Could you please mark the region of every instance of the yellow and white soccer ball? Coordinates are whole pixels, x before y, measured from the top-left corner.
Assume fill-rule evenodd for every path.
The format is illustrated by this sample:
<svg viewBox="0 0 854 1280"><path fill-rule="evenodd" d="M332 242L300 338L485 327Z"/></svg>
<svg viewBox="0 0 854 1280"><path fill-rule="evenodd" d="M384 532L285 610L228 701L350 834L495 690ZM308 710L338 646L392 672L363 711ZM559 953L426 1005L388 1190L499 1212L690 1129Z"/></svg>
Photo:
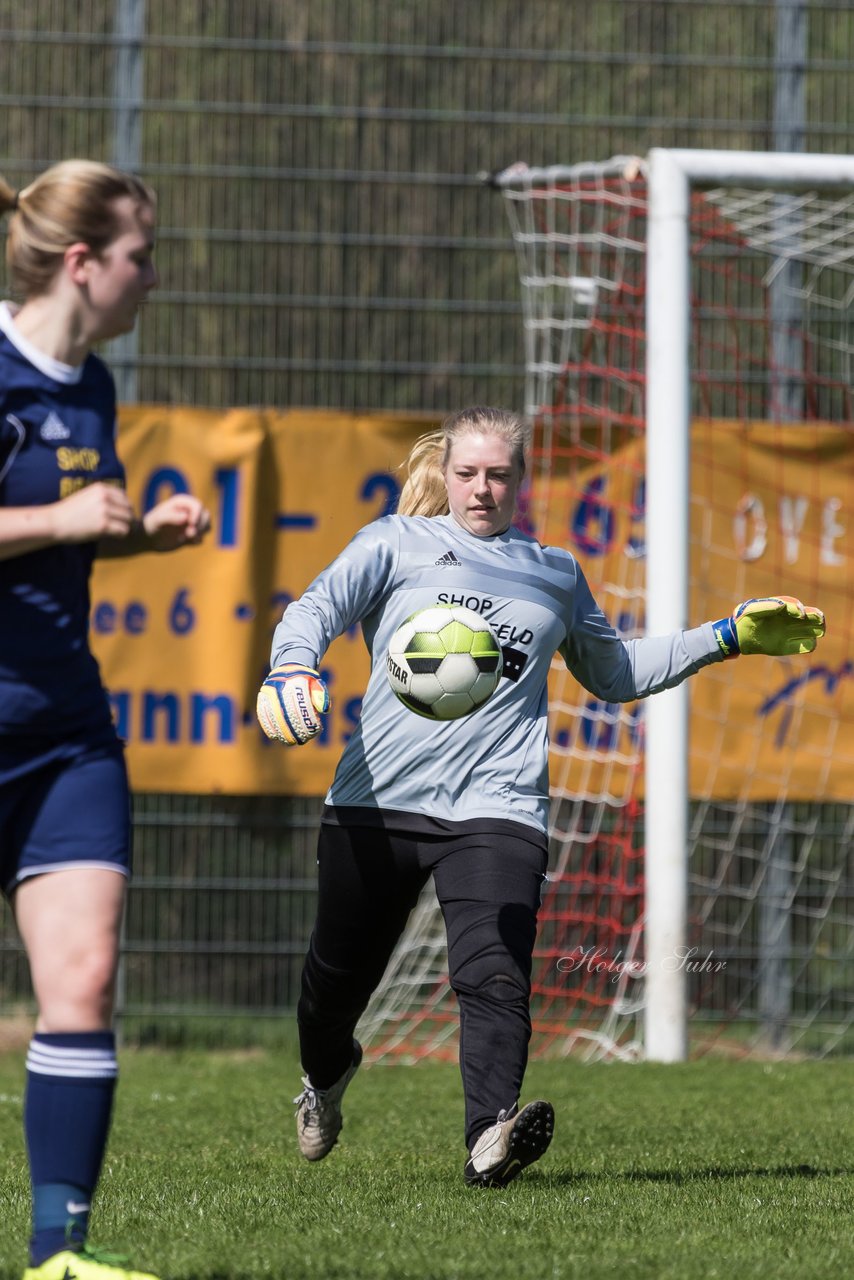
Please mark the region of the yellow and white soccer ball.
<svg viewBox="0 0 854 1280"><path fill-rule="evenodd" d="M397 629L390 642L386 661L389 684L403 705L417 714L439 722L466 717L484 704L494 692L502 675L503 663L501 648L488 622L477 613L463 606L438 604L414 613Z"/></svg>

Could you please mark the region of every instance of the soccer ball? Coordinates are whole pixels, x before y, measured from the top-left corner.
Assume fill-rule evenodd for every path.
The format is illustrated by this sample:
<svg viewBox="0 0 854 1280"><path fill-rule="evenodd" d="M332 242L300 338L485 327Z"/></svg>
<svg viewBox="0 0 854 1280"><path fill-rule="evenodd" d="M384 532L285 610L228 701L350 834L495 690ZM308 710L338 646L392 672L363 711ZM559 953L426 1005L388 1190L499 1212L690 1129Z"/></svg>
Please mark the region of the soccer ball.
<svg viewBox="0 0 854 1280"><path fill-rule="evenodd" d="M433 720L444 721L463 718L484 704L495 690L502 673L503 660L499 644L487 622L477 613L463 606L435 605L415 613L398 628L390 641L387 658L387 675L392 691L409 710Z"/></svg>

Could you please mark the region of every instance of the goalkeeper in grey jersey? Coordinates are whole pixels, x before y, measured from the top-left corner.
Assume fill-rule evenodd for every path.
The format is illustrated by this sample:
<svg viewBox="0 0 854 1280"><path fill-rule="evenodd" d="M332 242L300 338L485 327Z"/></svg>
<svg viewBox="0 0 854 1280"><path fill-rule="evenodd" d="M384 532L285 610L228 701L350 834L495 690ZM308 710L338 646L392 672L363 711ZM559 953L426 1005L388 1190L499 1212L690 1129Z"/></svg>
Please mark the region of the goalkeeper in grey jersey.
<svg viewBox="0 0 854 1280"><path fill-rule="evenodd" d="M271 672L259 695L259 718L266 732L293 746L314 737L330 700L316 669L333 638L360 621L373 662L359 725L343 751L324 809L318 848L319 908L304 967L298 1013L304 1089L296 1103L300 1150L311 1161L327 1156L342 1129L341 1098L362 1057L353 1030L384 970L422 888L432 873L447 930L449 975L461 1009L460 1063L466 1104L467 1182L501 1187L546 1151L555 1121L550 1103L537 1100L518 1110L530 1034L530 976L540 892L546 869L548 787L547 674L555 651L586 690L610 702L627 702L673 686L707 665L744 652L809 652L825 629L822 614L787 597L747 602L726 619L664 637L622 640L596 605L578 562L568 551L544 546L511 526L525 466L526 428L515 416L499 409L464 409L414 446L398 514L365 527L284 615L274 635ZM387 683L384 658L393 633L408 616L435 603L463 604L487 619L503 650L503 676L487 707L466 719L437 722L405 712Z"/></svg>

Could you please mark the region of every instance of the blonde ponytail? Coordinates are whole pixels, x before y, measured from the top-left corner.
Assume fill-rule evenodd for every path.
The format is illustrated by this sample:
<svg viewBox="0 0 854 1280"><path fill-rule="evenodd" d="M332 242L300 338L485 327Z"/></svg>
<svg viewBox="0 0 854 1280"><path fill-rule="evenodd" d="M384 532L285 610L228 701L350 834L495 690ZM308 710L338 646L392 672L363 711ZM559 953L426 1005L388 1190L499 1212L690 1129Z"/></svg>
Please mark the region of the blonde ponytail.
<svg viewBox="0 0 854 1280"><path fill-rule="evenodd" d="M410 516L434 516L447 514L449 509L443 470L445 450L445 438L443 430L437 430L419 438L412 448L404 466L407 472L407 477L402 488L398 504L398 514Z"/></svg>

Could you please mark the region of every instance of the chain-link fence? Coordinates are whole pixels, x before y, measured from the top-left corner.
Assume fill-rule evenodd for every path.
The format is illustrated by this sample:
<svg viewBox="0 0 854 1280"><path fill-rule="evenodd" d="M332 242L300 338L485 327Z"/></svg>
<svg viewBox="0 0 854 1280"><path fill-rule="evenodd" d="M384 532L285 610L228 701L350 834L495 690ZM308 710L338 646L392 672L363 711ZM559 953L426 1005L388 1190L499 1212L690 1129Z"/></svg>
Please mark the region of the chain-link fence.
<svg viewBox="0 0 854 1280"><path fill-rule="evenodd" d="M109 353L123 399L219 406L254 404L444 411L472 401L523 405L522 318L515 258L502 204L479 177L521 159L535 166L646 152L652 146L848 151L852 126L854 15L851 4L706 0L604 0L586 5L557 0L398 0L250 0L197 4L182 0L0 1L0 171L20 186L53 161L76 154L112 161L140 172L159 193L157 261L163 282L134 333ZM293 1007L294 973L312 909L311 830L316 810L266 799L253 803L143 796L136 801L138 874L131 894L123 1000L140 1037L195 1014L260 1016ZM12 1002L27 989L7 914L0 993Z"/></svg>

